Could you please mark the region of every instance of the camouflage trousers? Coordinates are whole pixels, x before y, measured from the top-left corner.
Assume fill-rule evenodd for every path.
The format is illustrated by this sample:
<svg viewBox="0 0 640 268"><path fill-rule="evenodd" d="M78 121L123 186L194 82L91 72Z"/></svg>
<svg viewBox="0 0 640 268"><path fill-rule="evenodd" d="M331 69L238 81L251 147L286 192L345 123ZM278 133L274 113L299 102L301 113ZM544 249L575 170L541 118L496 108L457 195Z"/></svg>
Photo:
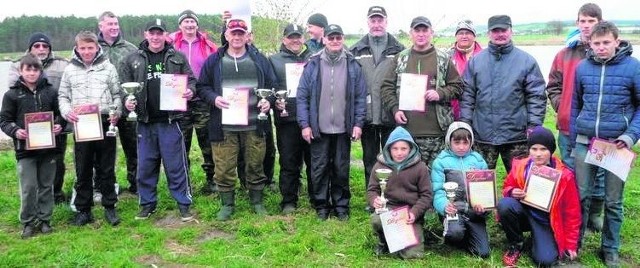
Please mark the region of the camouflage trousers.
<svg viewBox="0 0 640 268"><path fill-rule="evenodd" d="M264 173L263 164L263 160L265 156L265 147L266 145L265 138L258 135L257 132L253 131L224 131L224 140L219 142L212 142L211 145L213 151L215 166L214 180L217 185L220 192L226 192L234 190L237 176L237 160L239 154L243 154L245 161L245 171L247 183L247 188L251 190L263 190L266 179ZM244 145L244 150L239 149L242 142Z"/></svg>
<svg viewBox="0 0 640 268"><path fill-rule="evenodd" d="M495 145L480 143L476 142L473 147L474 150L481 154L484 159L487 163L489 169L495 169L497 164L498 157L501 157L507 174L511 168L511 164L513 159L523 158L528 156L528 149L527 142L519 142L499 145Z"/></svg>
<svg viewBox="0 0 640 268"><path fill-rule="evenodd" d="M203 100L196 100L194 101L188 101L188 110L184 113L184 117L179 121L180 127L183 133L187 155L189 155L192 142L193 130L195 128L198 144L201 150L203 161L202 168L206 175L209 179L213 177L215 165L214 163L208 135L208 124L210 116L210 107ZM190 168L190 157L188 157L188 164Z"/></svg>
<svg viewBox="0 0 640 268"><path fill-rule="evenodd" d="M413 137L420 150L421 158L424 163L430 168L433 161L441 151L445 149L444 137L428 137L421 136L417 137Z"/></svg>

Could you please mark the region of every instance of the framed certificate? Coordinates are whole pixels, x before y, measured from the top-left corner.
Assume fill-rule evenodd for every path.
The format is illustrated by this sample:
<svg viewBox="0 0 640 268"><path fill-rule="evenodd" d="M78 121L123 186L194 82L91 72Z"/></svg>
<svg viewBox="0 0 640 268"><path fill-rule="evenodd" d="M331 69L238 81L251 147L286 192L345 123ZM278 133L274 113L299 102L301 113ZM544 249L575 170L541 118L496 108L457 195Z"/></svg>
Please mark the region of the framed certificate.
<svg viewBox="0 0 640 268"><path fill-rule="evenodd" d="M54 121L54 116L52 111L46 112L27 113L24 115L25 127L27 132L26 147L27 150L33 150L51 148L55 148L56 145L55 140L55 136L53 131Z"/></svg>
<svg viewBox="0 0 640 268"><path fill-rule="evenodd" d="M285 63L285 73L287 89L289 93L288 97L295 98L297 95L297 90L299 83L301 77L304 69L304 63Z"/></svg>
<svg viewBox="0 0 640 268"><path fill-rule="evenodd" d="M592 138L589 149L585 158L585 162L591 164L601 167L611 172L624 181L626 181L636 157L635 153L627 148L618 149L616 144L607 140L596 138Z"/></svg>
<svg viewBox="0 0 640 268"><path fill-rule="evenodd" d="M416 235L416 231L413 226L413 224L408 224L407 222L409 211L409 206L403 206L380 214L380 217L382 224L384 234L390 253L393 253L411 246L417 245L419 241Z"/></svg>
<svg viewBox="0 0 640 268"><path fill-rule="evenodd" d="M551 206L552 205L561 175L561 171L552 168L547 166L538 166L532 165L529 171L524 190L526 194L521 202L530 206L537 208L546 212L550 212Z"/></svg>
<svg viewBox="0 0 640 268"><path fill-rule="evenodd" d="M183 97L183 95L187 88L187 75L181 74L161 74L160 101L160 110L169 111L187 111L187 99Z"/></svg>
<svg viewBox="0 0 640 268"><path fill-rule="evenodd" d="M74 106L74 111L77 115L78 121L74 123L74 132L75 142L81 142L97 140L102 140L104 137L102 123L99 106L96 104L85 104L85 105Z"/></svg>
<svg viewBox="0 0 640 268"><path fill-rule="evenodd" d="M222 125L248 125L249 104L250 89L246 88L223 88L223 97L229 104L229 109L222 109Z"/></svg>
<svg viewBox="0 0 640 268"><path fill-rule="evenodd" d="M407 73L402 73L400 79L399 102L399 110L408 111L426 112L425 100L424 96L427 88L428 79L428 75L422 75Z"/></svg>
<svg viewBox="0 0 640 268"><path fill-rule="evenodd" d="M497 202L496 194L495 171L493 170L470 170L465 172L465 178L467 194L467 201L472 207L477 204L486 209L495 209Z"/></svg>

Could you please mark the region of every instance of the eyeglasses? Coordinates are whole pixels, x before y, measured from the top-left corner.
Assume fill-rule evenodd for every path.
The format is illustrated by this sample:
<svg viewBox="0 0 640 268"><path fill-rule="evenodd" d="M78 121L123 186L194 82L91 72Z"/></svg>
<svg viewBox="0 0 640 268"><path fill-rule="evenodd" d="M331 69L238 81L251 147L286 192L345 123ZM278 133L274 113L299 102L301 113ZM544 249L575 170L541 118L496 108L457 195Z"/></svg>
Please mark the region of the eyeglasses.
<svg viewBox="0 0 640 268"><path fill-rule="evenodd" d="M50 47L49 46L48 44L43 44L37 43L33 45L33 48L40 49L38 48L42 48L41 47L46 49Z"/></svg>
<svg viewBox="0 0 640 268"><path fill-rule="evenodd" d="M342 35L331 35L333 36L328 36L326 37L328 41L340 41L344 38L343 37Z"/></svg>
<svg viewBox="0 0 640 268"><path fill-rule="evenodd" d="M244 20L239 20L235 19L237 20L230 20L227 25L228 30L229 29L242 28L246 30L247 29L247 25Z"/></svg>

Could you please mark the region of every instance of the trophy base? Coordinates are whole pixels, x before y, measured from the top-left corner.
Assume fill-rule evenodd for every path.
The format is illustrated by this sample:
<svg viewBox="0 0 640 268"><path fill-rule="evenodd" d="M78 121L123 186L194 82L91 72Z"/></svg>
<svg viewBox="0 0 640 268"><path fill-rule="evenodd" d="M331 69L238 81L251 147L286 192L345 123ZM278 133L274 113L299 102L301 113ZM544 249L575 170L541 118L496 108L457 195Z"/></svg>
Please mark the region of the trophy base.
<svg viewBox="0 0 640 268"><path fill-rule="evenodd" d="M118 135L116 134L118 133L114 132L107 131L106 134L107 137L115 137Z"/></svg>
<svg viewBox="0 0 640 268"><path fill-rule="evenodd" d="M280 117L288 117L289 116L288 112L284 111L280 113Z"/></svg>
<svg viewBox="0 0 640 268"><path fill-rule="evenodd" d="M264 113L260 113L257 117L258 120L267 120L268 118L269 117L265 114Z"/></svg>
<svg viewBox="0 0 640 268"><path fill-rule="evenodd" d="M127 118L127 122L128 121L132 122L137 121L137 114L135 112L131 112Z"/></svg>

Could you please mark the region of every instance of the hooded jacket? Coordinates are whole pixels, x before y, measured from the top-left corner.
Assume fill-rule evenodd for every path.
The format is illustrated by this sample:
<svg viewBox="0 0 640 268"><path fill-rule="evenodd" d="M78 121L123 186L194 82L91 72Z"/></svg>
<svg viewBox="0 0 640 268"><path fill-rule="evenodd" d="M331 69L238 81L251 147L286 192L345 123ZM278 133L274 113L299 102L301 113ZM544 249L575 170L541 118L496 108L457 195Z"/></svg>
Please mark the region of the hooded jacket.
<svg viewBox="0 0 640 268"><path fill-rule="evenodd" d="M297 54L291 51L281 44L280 48L280 52L269 57L269 60L277 77L279 86L276 90L287 90L286 77L286 63L299 63L304 64L311 56L311 51L304 44L301 52ZM285 108L290 116L284 117L279 116L280 110L274 109L275 124L278 125L282 123L296 123L296 109L297 109L295 97L287 97Z"/></svg>
<svg viewBox="0 0 640 268"><path fill-rule="evenodd" d="M48 81L52 86L55 91L58 91L60 84L61 79L63 74L66 67L69 63L66 59L54 56L54 53L51 51L47 57L47 58L42 61L43 67L43 72ZM12 85L16 83L20 76L20 60L12 64L9 74L8 85ZM28 50L25 54L26 55L30 53Z"/></svg>
<svg viewBox="0 0 640 268"><path fill-rule="evenodd" d="M419 148L407 130L401 127L397 127L391 133L382 151L378 156L377 163L373 166L372 171L383 168L393 170L387 181L385 196L388 205L392 207L398 207L408 205L411 212L415 215L416 219L421 219L426 211L431 208L432 200L431 179L430 181L428 168L421 160ZM405 141L410 145L411 149L406 158L402 162L397 162L392 159L390 152L390 146L398 141ZM371 172L367 192L368 203L373 207L373 201L380 195L381 190L378 178L375 172Z"/></svg>
<svg viewBox="0 0 640 268"><path fill-rule="evenodd" d="M477 170L481 170L488 169L487 163L480 154L472 150L474 139L473 131L470 125L460 121L456 121L449 126L445 138L446 148L437 156L432 165L431 176L433 191L434 195L433 202L434 209L441 215L445 215L445 208L449 201L446 196L444 189L444 183L446 182L445 173L446 170L456 170L460 171ZM469 151L463 156L459 156L455 154L451 147L451 134L458 129L467 129L471 134L471 138Z"/></svg>
<svg viewBox="0 0 640 268"><path fill-rule="evenodd" d="M466 53L457 48L457 43L454 43L453 47L450 48L448 52L454 65L461 77L464 72L467 63L470 58L468 58ZM454 98L451 102L453 112L454 120L458 120L460 117L460 113L459 100ZM482 49L481 45L476 41L472 46L472 57L478 54Z"/></svg>
<svg viewBox="0 0 640 268"><path fill-rule="evenodd" d="M188 43L184 38L182 31L177 31L168 36L169 41L174 47L178 51L182 52L186 56L192 70L196 79L198 79L200 74L201 69L208 56L216 52L217 51L217 47L214 42L208 39L208 34L201 32L196 32L196 40L192 43Z"/></svg>

